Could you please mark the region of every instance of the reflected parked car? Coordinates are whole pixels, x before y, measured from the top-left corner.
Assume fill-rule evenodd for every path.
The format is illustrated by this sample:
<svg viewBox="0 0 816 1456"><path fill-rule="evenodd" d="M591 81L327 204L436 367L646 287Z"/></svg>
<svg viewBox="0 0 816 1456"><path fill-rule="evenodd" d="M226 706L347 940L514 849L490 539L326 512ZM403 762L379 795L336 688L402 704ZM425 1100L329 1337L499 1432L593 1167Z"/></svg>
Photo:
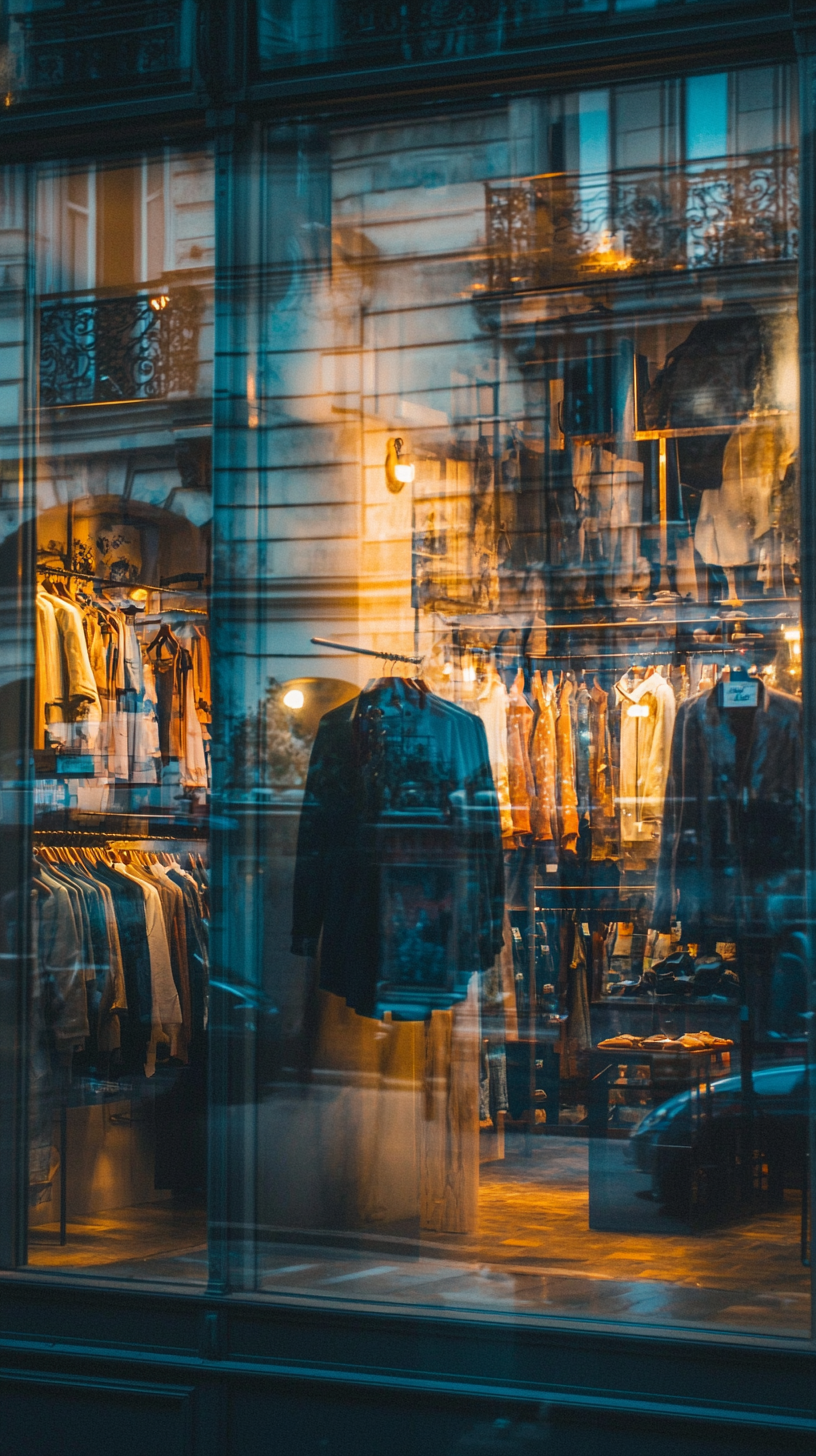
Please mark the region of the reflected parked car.
<svg viewBox="0 0 816 1456"><path fill-rule="evenodd" d="M785 1188L802 1188L807 1144L807 1068L802 1062L787 1062L753 1072L753 1098L745 1104L740 1074L712 1082L709 1093L701 1097L694 1089L675 1096L651 1110L629 1137L629 1152L640 1170L651 1175L653 1197L672 1213L685 1218L692 1207L703 1207L713 1215L743 1200L741 1169L746 1136L750 1136L752 1148L762 1149L766 1189L770 1202L780 1201Z"/></svg>

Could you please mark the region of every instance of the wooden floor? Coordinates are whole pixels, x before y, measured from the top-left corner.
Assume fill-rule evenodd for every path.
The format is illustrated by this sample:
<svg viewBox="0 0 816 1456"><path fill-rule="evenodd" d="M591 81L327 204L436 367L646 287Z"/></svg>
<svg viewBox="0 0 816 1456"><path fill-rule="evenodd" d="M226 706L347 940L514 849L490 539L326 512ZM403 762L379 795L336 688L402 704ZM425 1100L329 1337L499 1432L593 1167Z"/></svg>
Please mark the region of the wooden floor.
<svg viewBox="0 0 816 1456"><path fill-rule="evenodd" d="M67 1243L62 1247L59 1243L59 1225L55 1223L37 1226L29 1232L29 1264L36 1268L109 1269L113 1266L127 1265L168 1259L180 1262L177 1277L206 1277L206 1262L201 1275L201 1253L206 1250L206 1215L203 1208L193 1208L168 1200L71 1220L67 1226ZM191 1274L185 1275L185 1255L195 1255L189 1263Z"/></svg>
<svg viewBox="0 0 816 1456"><path fill-rule="evenodd" d="M809 1272L800 1261L800 1197L789 1192L784 1207L697 1235L679 1232L638 1234L589 1229L587 1140L568 1137L537 1138L530 1157L524 1155L522 1139L508 1137L506 1160L482 1165L478 1232L467 1236L422 1235L418 1242L374 1236L351 1247L329 1235L287 1233L286 1242L265 1246L261 1288L311 1300L399 1304L432 1309L559 1316L650 1325L755 1331L799 1338L807 1335L810 1315ZM39 1227L31 1233L30 1264L36 1268L79 1269L122 1277L206 1281L206 1228L203 1210L175 1206L169 1201L70 1222L66 1247L59 1247L57 1225Z"/></svg>

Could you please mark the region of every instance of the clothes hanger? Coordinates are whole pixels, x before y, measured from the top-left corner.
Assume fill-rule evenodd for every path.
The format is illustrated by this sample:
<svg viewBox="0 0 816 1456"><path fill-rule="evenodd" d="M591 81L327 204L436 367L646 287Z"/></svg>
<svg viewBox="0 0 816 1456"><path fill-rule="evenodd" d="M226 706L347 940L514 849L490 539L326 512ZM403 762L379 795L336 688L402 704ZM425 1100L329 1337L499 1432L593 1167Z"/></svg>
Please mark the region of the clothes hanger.
<svg viewBox="0 0 816 1456"><path fill-rule="evenodd" d="M54 594L70 603L75 604L70 592L65 582L58 579L54 586Z"/></svg>
<svg viewBox="0 0 816 1456"><path fill-rule="evenodd" d="M154 638L147 648L147 652L151 652L158 646L166 642L174 644L176 649L180 646L171 629L167 622L163 622Z"/></svg>

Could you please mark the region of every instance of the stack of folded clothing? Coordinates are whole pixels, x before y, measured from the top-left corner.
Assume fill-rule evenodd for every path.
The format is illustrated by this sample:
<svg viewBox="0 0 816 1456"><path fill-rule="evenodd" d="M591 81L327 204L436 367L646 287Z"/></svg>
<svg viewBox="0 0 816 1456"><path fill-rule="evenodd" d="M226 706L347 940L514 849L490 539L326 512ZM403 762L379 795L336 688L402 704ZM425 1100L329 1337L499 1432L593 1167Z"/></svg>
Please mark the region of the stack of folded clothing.
<svg viewBox="0 0 816 1456"><path fill-rule="evenodd" d="M698 1050L721 1050L735 1045L731 1039L718 1037L707 1031L701 1031L694 1033L687 1033L676 1039L660 1033L646 1037L624 1034L609 1038L599 1043L599 1049L657 1051Z"/></svg>

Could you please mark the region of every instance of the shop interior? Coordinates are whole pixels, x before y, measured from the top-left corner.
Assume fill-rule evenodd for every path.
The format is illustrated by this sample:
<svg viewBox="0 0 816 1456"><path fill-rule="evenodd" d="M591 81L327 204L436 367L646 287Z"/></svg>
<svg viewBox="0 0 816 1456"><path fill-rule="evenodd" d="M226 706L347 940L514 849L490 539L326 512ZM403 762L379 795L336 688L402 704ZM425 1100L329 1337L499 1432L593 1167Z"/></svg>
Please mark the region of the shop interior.
<svg viewBox="0 0 816 1456"><path fill-rule="evenodd" d="M366 485L401 514L404 579L376 592L330 634L318 625L295 676L273 681L231 753L256 767L224 788L232 815L252 817L264 879L266 1019L256 1029L256 1287L291 1298L419 1304L462 1310L803 1333L809 1318L802 884L801 691L795 281L791 265L682 271L656 285L608 257L594 276L519 297L479 283L494 371L456 372L457 430L420 419L400 430L362 409ZM34 881L38 957L31 1023L29 1263L183 1282L206 1280L206 1101L211 745L209 423L175 402L172 445L135 462L112 454L81 483L64 462L88 452L72 419L56 410L37 524Z"/></svg>
<svg viewBox="0 0 816 1456"><path fill-rule="evenodd" d="M207 155L166 152L124 164L41 169L36 178L38 400L33 612L36 649L32 712L34 776L32 895L33 969L28 1006L29 1262L35 1268L82 1269L171 1252L180 1259L206 1241L206 1127L209 994L209 816L212 708L210 641L211 541L211 415L207 321L212 251L212 169Z"/></svg>
<svg viewBox="0 0 816 1456"><path fill-rule="evenodd" d="M795 318L790 279L783 268L662 281L659 307L652 286L628 276L503 303L495 335L497 386L470 386L476 412L454 441L435 425L387 437L373 420L368 460L380 449L385 490L411 499L411 599L389 631L376 596L368 625L311 639L320 657L362 661L359 695L303 733L312 749L303 817L286 842L293 875L280 891L280 913L295 905L288 977L304 977L312 1011L259 1100L264 1158L258 1229L272 1241L262 1287L301 1296L433 1304L803 1332L808 1320L805 1044L806 977L801 915L801 667ZM429 831L451 763L435 768L427 717L480 717L499 810L489 850L462 822L455 853ZM339 762L378 826L376 847L339 826L357 812L333 778ZM333 834L359 867L346 883L331 854ZM495 938L477 952L463 945L471 931ZM368 895L357 891L374 858L378 863ZM461 908L456 930L444 912L454 899ZM365 920L379 895L380 929ZM491 903L491 872L503 888Z"/></svg>

